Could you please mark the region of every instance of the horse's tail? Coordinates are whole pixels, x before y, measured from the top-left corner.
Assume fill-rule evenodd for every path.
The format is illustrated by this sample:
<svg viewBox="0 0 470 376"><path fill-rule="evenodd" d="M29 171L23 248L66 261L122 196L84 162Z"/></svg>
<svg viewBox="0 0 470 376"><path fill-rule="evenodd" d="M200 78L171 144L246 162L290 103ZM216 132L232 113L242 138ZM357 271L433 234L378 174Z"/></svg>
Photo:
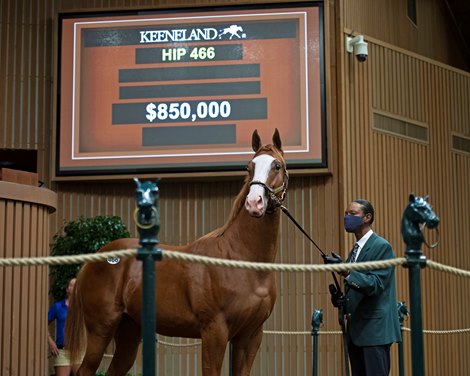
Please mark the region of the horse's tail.
<svg viewBox="0 0 470 376"><path fill-rule="evenodd" d="M77 281L75 286L69 299L69 306L68 308L65 326L65 348L69 351L71 363L74 364L79 364L84 353L84 349L86 341L86 333L84 321L83 309L79 282Z"/></svg>

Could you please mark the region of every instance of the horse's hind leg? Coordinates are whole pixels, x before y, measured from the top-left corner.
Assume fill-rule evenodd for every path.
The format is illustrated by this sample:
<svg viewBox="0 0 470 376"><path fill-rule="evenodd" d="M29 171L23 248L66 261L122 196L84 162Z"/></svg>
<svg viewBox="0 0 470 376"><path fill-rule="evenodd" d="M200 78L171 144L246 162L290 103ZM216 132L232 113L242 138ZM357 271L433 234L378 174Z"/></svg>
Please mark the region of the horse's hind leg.
<svg viewBox="0 0 470 376"><path fill-rule="evenodd" d="M96 371L100 364L103 357L104 352L112 337L111 335L105 336L99 334L87 332L87 347L85 355L83 359L82 363L77 372L77 376L94 376Z"/></svg>
<svg viewBox="0 0 470 376"><path fill-rule="evenodd" d="M136 358L137 352L141 337L141 327L127 315L124 315L122 320L115 334L116 349L111 363L107 372L107 375L116 376L126 375L127 371L131 368Z"/></svg>

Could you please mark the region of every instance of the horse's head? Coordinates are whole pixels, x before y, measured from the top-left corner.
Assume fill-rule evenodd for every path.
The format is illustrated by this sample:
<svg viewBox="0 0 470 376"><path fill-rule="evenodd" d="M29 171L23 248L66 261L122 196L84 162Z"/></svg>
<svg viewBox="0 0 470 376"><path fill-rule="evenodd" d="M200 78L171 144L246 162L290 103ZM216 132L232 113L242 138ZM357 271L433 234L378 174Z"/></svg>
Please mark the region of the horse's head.
<svg viewBox="0 0 470 376"><path fill-rule="evenodd" d="M154 238L159 229L159 215L158 210L159 202L158 204L159 190L155 182L148 181L141 183L138 178L134 178L137 187L135 192L136 206L134 213L134 220L137 226L139 232L142 238L147 238L151 239L150 242L154 242ZM143 241L149 242L148 239Z"/></svg>
<svg viewBox="0 0 470 376"><path fill-rule="evenodd" d="M409 202L404 212L402 222L402 229L401 229L403 238L409 249L420 249L421 245L424 241L424 237L421 231L423 227L427 227L431 229L437 228L440 221L438 217L435 213L432 207L428 201L428 196L420 197L410 194L409 198Z"/></svg>
<svg viewBox="0 0 470 376"><path fill-rule="evenodd" d="M150 181L146 181L141 183L138 178L134 178L134 183L135 181L137 187L135 195L136 203L138 207L142 208L146 208L155 205L158 195L158 188L156 184Z"/></svg>
<svg viewBox="0 0 470 376"><path fill-rule="evenodd" d="M435 228L439 225L439 220L428 200L428 196L422 197L415 196L412 194L410 194L409 199L409 203L405 210L404 214L412 223L419 224L423 224L427 227L431 229Z"/></svg>
<svg viewBox="0 0 470 376"><path fill-rule="evenodd" d="M276 128L272 139L273 143L262 147L260 138L257 131L255 130L252 137L252 147L255 152L255 156L248 164L247 168L248 172L249 190L245 202L245 207L251 216L260 217L272 212L277 208L281 206L288 186L288 173L286 167L286 163L283 156L282 145L278 130Z"/></svg>

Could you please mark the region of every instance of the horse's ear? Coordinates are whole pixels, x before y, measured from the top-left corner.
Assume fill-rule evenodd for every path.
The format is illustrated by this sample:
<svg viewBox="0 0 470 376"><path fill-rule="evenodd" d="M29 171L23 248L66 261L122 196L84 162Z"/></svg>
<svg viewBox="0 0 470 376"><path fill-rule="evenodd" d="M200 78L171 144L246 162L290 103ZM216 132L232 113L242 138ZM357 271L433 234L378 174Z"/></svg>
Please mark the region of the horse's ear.
<svg viewBox="0 0 470 376"><path fill-rule="evenodd" d="M273 143L276 148L280 151L282 152L282 144L279 132L277 128L276 127L273 136Z"/></svg>
<svg viewBox="0 0 470 376"><path fill-rule="evenodd" d="M415 200L415 196L412 192L409 196L409 201L412 202Z"/></svg>
<svg viewBox="0 0 470 376"><path fill-rule="evenodd" d="M137 177L133 177L135 178L133 179L137 187L140 187L141 184L138 178Z"/></svg>
<svg viewBox="0 0 470 376"><path fill-rule="evenodd" d="M261 145L261 142L260 137L256 129L255 129L252 136L252 147L254 151L255 152L256 152L260 149Z"/></svg>
<svg viewBox="0 0 470 376"><path fill-rule="evenodd" d="M427 195L422 198L427 202L428 202L429 198L429 196Z"/></svg>

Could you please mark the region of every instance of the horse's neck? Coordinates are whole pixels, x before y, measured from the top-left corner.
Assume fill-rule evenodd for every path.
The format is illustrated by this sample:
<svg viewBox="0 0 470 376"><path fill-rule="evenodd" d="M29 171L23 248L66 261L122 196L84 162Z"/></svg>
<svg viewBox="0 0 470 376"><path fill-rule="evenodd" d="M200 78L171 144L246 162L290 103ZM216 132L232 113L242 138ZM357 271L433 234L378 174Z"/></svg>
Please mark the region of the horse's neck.
<svg viewBox="0 0 470 376"><path fill-rule="evenodd" d="M280 214L279 209L271 214L267 214L261 218L257 218L251 217L242 207L236 219L227 230L224 235L233 245L232 249L236 249L238 258L248 261L263 262L274 262L277 250L277 245L279 236Z"/></svg>
<svg viewBox="0 0 470 376"><path fill-rule="evenodd" d="M407 246L407 249L417 250L421 248L422 243L424 240L424 238L418 224L410 220L405 216L402 221L402 233L403 239Z"/></svg>
<svg viewBox="0 0 470 376"><path fill-rule="evenodd" d="M404 232L406 234L410 236L415 236L419 234L420 233L418 225L413 222L410 220L405 216L403 219L402 224L402 229Z"/></svg>

